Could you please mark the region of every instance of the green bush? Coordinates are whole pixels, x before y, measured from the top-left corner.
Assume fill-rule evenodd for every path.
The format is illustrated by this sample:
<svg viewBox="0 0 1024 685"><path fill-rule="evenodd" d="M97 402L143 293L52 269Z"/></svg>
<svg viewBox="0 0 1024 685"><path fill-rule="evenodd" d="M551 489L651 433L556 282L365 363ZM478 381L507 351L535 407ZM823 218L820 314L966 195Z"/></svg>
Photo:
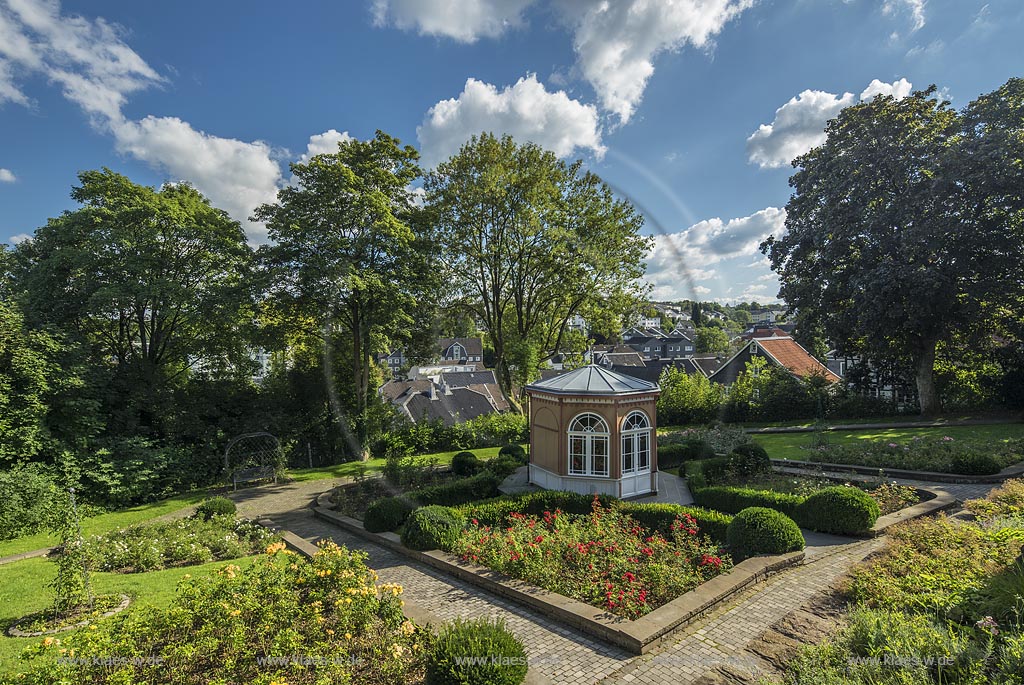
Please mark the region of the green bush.
<svg viewBox="0 0 1024 685"><path fill-rule="evenodd" d="M729 457L715 457L708 459L686 463L686 468L688 483L691 491L712 485L717 485L728 481L732 476L731 464Z"/></svg>
<svg viewBox="0 0 1024 685"><path fill-rule="evenodd" d="M789 517L773 509L762 507L749 507L741 511L734 517L727 530L727 542L734 556L746 557L762 554L778 554L802 550L804 546L804 539L797 524Z"/></svg>
<svg viewBox="0 0 1024 685"><path fill-rule="evenodd" d="M13 538L37 532L47 525L54 508L58 506L61 499L60 491L53 473L41 464L34 463L12 467L0 472L0 540Z"/></svg>
<svg viewBox="0 0 1024 685"><path fill-rule="evenodd" d="M430 550L435 549L450 550L465 526L465 517L459 512L449 507L433 505L419 508L411 513L405 523L401 536L402 543L408 548L416 550Z"/></svg>
<svg viewBox="0 0 1024 685"><path fill-rule="evenodd" d="M952 471L957 474L968 475L989 475L997 473L1002 470L1001 464L990 454L982 452L963 452L955 455L952 459Z"/></svg>
<svg viewBox="0 0 1024 685"><path fill-rule="evenodd" d="M432 505L455 506L476 500L496 497L499 493L497 488L501 481L495 474L485 471L474 476L442 484L425 487L407 493L409 497L421 505Z"/></svg>
<svg viewBox="0 0 1024 685"><path fill-rule="evenodd" d="M741 478L753 476L771 471L771 463L767 452L761 445L754 443L746 443L735 448L729 455L729 466L735 475Z"/></svg>
<svg viewBox="0 0 1024 685"><path fill-rule="evenodd" d="M507 629L502 621L492 621L488 619L476 619L469 621L458 620L444 627L437 637L432 649L427 658L425 681L426 685L518 685L524 681L528 668L526 653L523 644Z"/></svg>
<svg viewBox="0 0 1024 685"><path fill-rule="evenodd" d="M836 486L823 489L807 497L797 509L795 519L804 527L821 532L842 535L863 534L870 530L880 515L880 509L876 501L859 488Z"/></svg>
<svg viewBox="0 0 1024 685"><path fill-rule="evenodd" d="M712 458L716 456L713 448L707 441L697 438L688 438L681 441L669 440L658 443L658 467L663 470L679 467L685 462Z"/></svg>
<svg viewBox="0 0 1024 685"><path fill-rule="evenodd" d="M453 458L451 464L451 469L454 474L461 476L471 476L476 474L481 467L481 461L471 452L463 451L456 454Z"/></svg>
<svg viewBox="0 0 1024 685"><path fill-rule="evenodd" d="M528 463L529 459L526 450L519 444L511 443L502 447L499 451L498 456L512 456L518 461L520 465L524 465Z"/></svg>
<svg viewBox="0 0 1024 685"><path fill-rule="evenodd" d="M623 502L619 505L625 513L650 531L667 536L671 534L671 527L678 515L687 514L696 521L699 531L721 544L726 543L726 534L728 526L733 519L731 515L705 508L688 507L670 503L655 503Z"/></svg>
<svg viewBox="0 0 1024 685"><path fill-rule="evenodd" d="M993 678L993 682L1000 682L1004 685L1024 685L1024 634L1006 635L1003 640L1003 645L999 651L996 666L997 671L1002 680L997 681Z"/></svg>
<svg viewBox="0 0 1024 685"><path fill-rule="evenodd" d="M500 480L499 481L503 480L520 468L522 465L517 457L507 454L500 455L484 463L484 468Z"/></svg>
<svg viewBox="0 0 1024 685"><path fill-rule="evenodd" d="M363 521L364 528L370 532L377 533L397 530L406 520L415 508L414 504L404 497L386 497L375 502L366 509Z"/></svg>
<svg viewBox="0 0 1024 685"><path fill-rule="evenodd" d="M759 490L750 488L727 486L712 486L691 491L696 505L734 514L749 507L765 507L774 509L796 520L800 505L804 502L804 498L798 495L767 490Z"/></svg>
<svg viewBox="0 0 1024 685"><path fill-rule="evenodd" d="M217 515L232 516L236 513L237 507L233 501L225 497L215 497L206 499L197 506L195 514L196 517L208 520Z"/></svg>

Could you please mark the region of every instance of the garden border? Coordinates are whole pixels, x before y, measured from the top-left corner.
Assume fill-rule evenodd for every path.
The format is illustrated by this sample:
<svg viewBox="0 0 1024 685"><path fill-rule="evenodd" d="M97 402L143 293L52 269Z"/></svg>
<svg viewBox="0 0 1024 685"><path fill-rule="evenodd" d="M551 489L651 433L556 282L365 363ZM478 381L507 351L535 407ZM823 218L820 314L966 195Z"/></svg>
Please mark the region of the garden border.
<svg viewBox="0 0 1024 685"><path fill-rule="evenodd" d="M120 592L121 602L115 607L104 612L98 616L86 619L76 623L42 631L22 631L17 627L27 619L23 619L11 625L6 632L10 637L38 637L66 632L87 626L95 621L113 616L125 610L130 605L132 601L131 597Z"/></svg>
<svg viewBox="0 0 1024 685"><path fill-rule="evenodd" d="M1024 462L1019 462L1005 468L996 474L982 475L955 474L857 465L770 458L773 466L815 471L852 472L864 475L887 478L900 478L921 481L952 484L992 484L1001 483L1008 479L1024 476Z"/></svg>
<svg viewBox="0 0 1024 685"><path fill-rule="evenodd" d="M313 512L316 517L454 577L538 611L547 617L618 646L634 655L646 654L674 631L694 621L743 590L775 573L803 562L804 552L794 552L782 555L753 557L737 564L730 572L717 576L646 615L632 621L612 616L608 612L575 599L551 592L484 567L462 561L453 555L437 550L422 552L406 548L395 533L369 533L358 520L343 516L321 505L319 497Z"/></svg>

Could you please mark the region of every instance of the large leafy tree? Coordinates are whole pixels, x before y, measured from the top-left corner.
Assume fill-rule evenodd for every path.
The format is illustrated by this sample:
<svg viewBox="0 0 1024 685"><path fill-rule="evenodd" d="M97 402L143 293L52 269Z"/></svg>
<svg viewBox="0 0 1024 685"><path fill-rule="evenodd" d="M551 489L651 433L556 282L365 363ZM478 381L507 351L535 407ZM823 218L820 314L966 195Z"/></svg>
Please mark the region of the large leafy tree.
<svg viewBox="0 0 1024 685"><path fill-rule="evenodd" d="M771 237L761 246L781 278L780 296L795 310L800 327L821 327L840 351L883 360L904 359L914 369L922 413L931 415L940 409L934 379L936 345L970 312L977 269L983 264L955 210L940 191L949 168L945 158L958 131L958 114L934 95L934 87L900 100L885 95L846 109L827 125L827 142L793 161L798 170L789 181L795 192L787 205L786 234Z"/></svg>
<svg viewBox="0 0 1024 685"><path fill-rule="evenodd" d="M65 330L70 337L91 346L96 365L112 367L127 395L141 391L136 408L143 425L155 425L153 393L200 361L211 362L229 359L241 363L247 340L245 333L251 320L246 276L252 254L240 225L188 184L168 184L158 190L134 183L124 176L107 169L79 173L80 186L74 188L71 196L83 206L51 220L15 250L19 288L24 295L26 317L33 326L47 325Z"/></svg>
<svg viewBox="0 0 1024 685"><path fill-rule="evenodd" d="M642 293L639 282L650 241L639 234L643 219L628 202L614 198L611 189L594 174L582 171L581 163L567 164L533 143L519 145L510 138L483 134L470 140L455 156L440 165L427 179L428 202L437 219L438 239L448 271L447 283L452 300L482 323L493 346L499 383L514 402L513 386L530 378L537 370L521 368L538 363L561 349L572 317L577 314L598 321L611 309L626 311Z"/></svg>
<svg viewBox="0 0 1024 685"><path fill-rule="evenodd" d="M336 152L318 155L305 163L290 166L296 182L280 191L277 202L256 208L255 219L265 222L276 245L265 251L273 281L270 300L288 312L287 318L305 327L307 334L320 336L329 354L325 361L331 376L336 361L348 369L350 382L341 387L358 435L353 437L352 451L361 451L366 435L366 412L372 397L371 384L372 355L408 335L416 290L410 283L422 262L416 252L430 246L418 243L411 224L416 205L409 184L419 176L417 150L378 130L374 139L341 141Z"/></svg>

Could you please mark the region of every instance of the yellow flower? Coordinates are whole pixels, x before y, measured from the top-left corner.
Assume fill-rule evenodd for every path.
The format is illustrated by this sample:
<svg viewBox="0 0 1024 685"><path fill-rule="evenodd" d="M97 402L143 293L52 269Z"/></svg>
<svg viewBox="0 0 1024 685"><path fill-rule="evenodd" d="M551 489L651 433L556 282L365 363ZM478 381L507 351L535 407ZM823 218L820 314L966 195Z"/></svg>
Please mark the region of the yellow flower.
<svg viewBox="0 0 1024 685"><path fill-rule="evenodd" d="M239 610L234 610L230 612L231 617L232 616L237 616L241 614L241 611Z"/></svg>
<svg viewBox="0 0 1024 685"><path fill-rule="evenodd" d="M94 624L93 624L89 626L90 631L91 630L95 630L99 627Z"/></svg>
<svg viewBox="0 0 1024 685"><path fill-rule="evenodd" d="M192 577L191 574L187 573L183 575L183 579L189 579Z"/></svg>
<svg viewBox="0 0 1024 685"><path fill-rule="evenodd" d="M344 636L346 640L351 640L352 636L351 633L346 632Z"/></svg>
<svg viewBox="0 0 1024 685"><path fill-rule="evenodd" d="M329 635L334 635L334 632L336 632L332 629L327 629L326 632Z"/></svg>
<svg viewBox="0 0 1024 685"><path fill-rule="evenodd" d="M48 647L52 645L54 641L54 638L50 637L45 637L42 643L44 647Z"/></svg>
<svg viewBox="0 0 1024 685"><path fill-rule="evenodd" d="M278 552L282 551L286 548L286 544L283 542L278 542L270 545L265 550L267 554L272 556Z"/></svg>
<svg viewBox="0 0 1024 685"><path fill-rule="evenodd" d="M407 637L410 636L415 632L416 628L412 622L407 620L402 623L400 627L401 633Z"/></svg>

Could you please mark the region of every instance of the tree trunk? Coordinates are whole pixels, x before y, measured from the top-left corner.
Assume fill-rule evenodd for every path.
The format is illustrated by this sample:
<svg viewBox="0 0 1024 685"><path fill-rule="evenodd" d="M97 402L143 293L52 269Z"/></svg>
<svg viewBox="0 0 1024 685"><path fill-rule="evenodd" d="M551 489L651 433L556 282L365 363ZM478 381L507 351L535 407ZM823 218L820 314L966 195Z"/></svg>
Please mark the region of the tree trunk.
<svg viewBox="0 0 1024 685"><path fill-rule="evenodd" d="M934 369L937 342L933 340L928 340L923 343L922 348L917 360L915 372L921 415L927 417L935 416L940 412L941 408L934 380Z"/></svg>

